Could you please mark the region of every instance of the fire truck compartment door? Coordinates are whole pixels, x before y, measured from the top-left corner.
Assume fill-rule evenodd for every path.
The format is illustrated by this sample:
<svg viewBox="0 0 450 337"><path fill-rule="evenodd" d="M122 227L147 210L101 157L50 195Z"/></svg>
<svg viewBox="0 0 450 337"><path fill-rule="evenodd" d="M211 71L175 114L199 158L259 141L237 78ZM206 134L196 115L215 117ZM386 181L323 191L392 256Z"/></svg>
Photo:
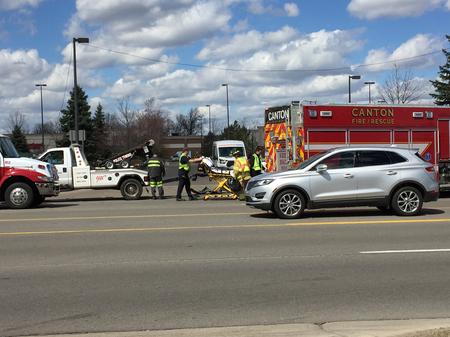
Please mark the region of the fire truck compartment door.
<svg viewBox="0 0 450 337"><path fill-rule="evenodd" d="M323 164L327 165L327 170L320 172L316 172L314 167L311 171L309 179L310 183L311 198L313 202L320 202L350 200L350 201L355 200L357 186L355 174L354 161L355 151L347 151L349 152L335 154L321 160L317 165Z"/></svg>

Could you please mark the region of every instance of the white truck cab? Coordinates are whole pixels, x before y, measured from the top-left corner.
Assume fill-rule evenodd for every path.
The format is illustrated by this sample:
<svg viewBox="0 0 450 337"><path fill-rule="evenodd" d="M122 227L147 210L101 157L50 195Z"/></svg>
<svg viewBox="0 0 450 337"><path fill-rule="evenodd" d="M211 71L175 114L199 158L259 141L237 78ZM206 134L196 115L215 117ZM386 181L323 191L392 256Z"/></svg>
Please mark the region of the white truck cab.
<svg viewBox="0 0 450 337"><path fill-rule="evenodd" d="M212 157L213 162L214 166L222 168L228 168L234 166L234 159L233 152L239 150L243 156L247 157L247 155L244 142L236 140L222 140L213 142Z"/></svg>
<svg viewBox="0 0 450 337"><path fill-rule="evenodd" d="M73 145L69 147L51 148L39 156L39 159L52 164L57 167L61 189L71 190L74 189L120 189L123 197L128 200L140 199L144 186L148 185L148 178L147 171L133 168L115 169L107 169L103 168L92 170L84 154L78 145Z"/></svg>

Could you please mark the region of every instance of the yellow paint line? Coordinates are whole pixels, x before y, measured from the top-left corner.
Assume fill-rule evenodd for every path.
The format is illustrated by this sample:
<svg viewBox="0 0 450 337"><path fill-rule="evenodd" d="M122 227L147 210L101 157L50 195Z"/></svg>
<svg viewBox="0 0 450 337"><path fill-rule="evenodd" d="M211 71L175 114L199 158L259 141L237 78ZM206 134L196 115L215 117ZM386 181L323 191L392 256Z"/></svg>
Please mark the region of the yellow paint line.
<svg viewBox="0 0 450 337"><path fill-rule="evenodd" d="M248 224L242 225L192 226L164 227L131 228L90 229L65 230L43 231L15 232L0 232L0 236L14 236L37 235L66 234L95 233L108 233L131 232L171 231L192 230L203 230L226 229L269 228L283 228L310 226L343 225L357 225L380 224L419 223L437 223L450 222L450 218L435 218L437 219L385 220L350 221L333 221L313 222L293 223L271 224Z"/></svg>
<svg viewBox="0 0 450 337"><path fill-rule="evenodd" d="M40 218L26 218L4 219L0 219L0 223L5 222L14 222L31 221L35 222L40 221L59 221L82 220L94 220L121 219L144 218L163 218L186 217L214 216L221 216L244 215L248 215L255 214L255 212L238 212L232 213L229 212L225 213L201 213L191 214L187 213L181 214L165 214L157 215L153 214L143 215L127 215L119 216L121 215L113 216L98 216L62 217Z"/></svg>

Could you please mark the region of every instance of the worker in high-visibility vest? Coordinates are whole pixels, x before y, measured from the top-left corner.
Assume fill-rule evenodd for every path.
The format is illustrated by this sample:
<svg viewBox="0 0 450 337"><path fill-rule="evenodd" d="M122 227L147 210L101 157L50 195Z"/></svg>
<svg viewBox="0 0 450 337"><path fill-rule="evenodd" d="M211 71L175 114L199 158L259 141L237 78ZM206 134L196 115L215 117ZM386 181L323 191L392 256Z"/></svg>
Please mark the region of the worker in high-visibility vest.
<svg viewBox="0 0 450 337"><path fill-rule="evenodd" d="M263 167L261 155L263 149L261 146L257 146L255 153L254 153L249 157L250 173L251 177L253 177L261 174L264 169Z"/></svg>
<svg viewBox="0 0 450 337"><path fill-rule="evenodd" d="M147 161L149 180L152 195L153 199L157 199L156 194L156 189L158 189L159 198L164 200L164 195L163 182L162 178L165 174L165 168L164 164L162 160L158 158L157 154L153 154L153 157Z"/></svg>
<svg viewBox="0 0 450 337"><path fill-rule="evenodd" d="M232 153L235 158L233 169L234 175L237 181L238 180L244 190L248 181L251 178L250 173L250 167L247 158L241 154L242 153L238 150Z"/></svg>
<svg viewBox="0 0 450 337"><path fill-rule="evenodd" d="M188 148L184 148L181 154L179 159L178 176L178 181L179 181L177 190L176 199L178 201L183 201L181 194L184 187L190 200L195 200L192 194L190 184L190 178L189 174L190 170L190 163L202 162L203 157L192 159L187 156L189 152Z"/></svg>

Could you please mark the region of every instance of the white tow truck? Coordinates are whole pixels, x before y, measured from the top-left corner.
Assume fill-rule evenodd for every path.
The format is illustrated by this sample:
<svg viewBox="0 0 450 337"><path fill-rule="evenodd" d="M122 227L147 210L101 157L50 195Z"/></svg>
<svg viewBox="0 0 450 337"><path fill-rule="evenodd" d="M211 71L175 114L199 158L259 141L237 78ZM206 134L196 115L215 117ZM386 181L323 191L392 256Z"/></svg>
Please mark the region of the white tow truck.
<svg viewBox="0 0 450 337"><path fill-rule="evenodd" d="M73 145L68 147L51 148L39 156L39 159L46 162L54 165L57 169L59 177L59 183L61 190L88 189L119 189L125 200L135 200L140 198L144 187L148 185L148 176L147 171L134 168L107 169L105 168L91 169L87 160L79 145Z"/></svg>

